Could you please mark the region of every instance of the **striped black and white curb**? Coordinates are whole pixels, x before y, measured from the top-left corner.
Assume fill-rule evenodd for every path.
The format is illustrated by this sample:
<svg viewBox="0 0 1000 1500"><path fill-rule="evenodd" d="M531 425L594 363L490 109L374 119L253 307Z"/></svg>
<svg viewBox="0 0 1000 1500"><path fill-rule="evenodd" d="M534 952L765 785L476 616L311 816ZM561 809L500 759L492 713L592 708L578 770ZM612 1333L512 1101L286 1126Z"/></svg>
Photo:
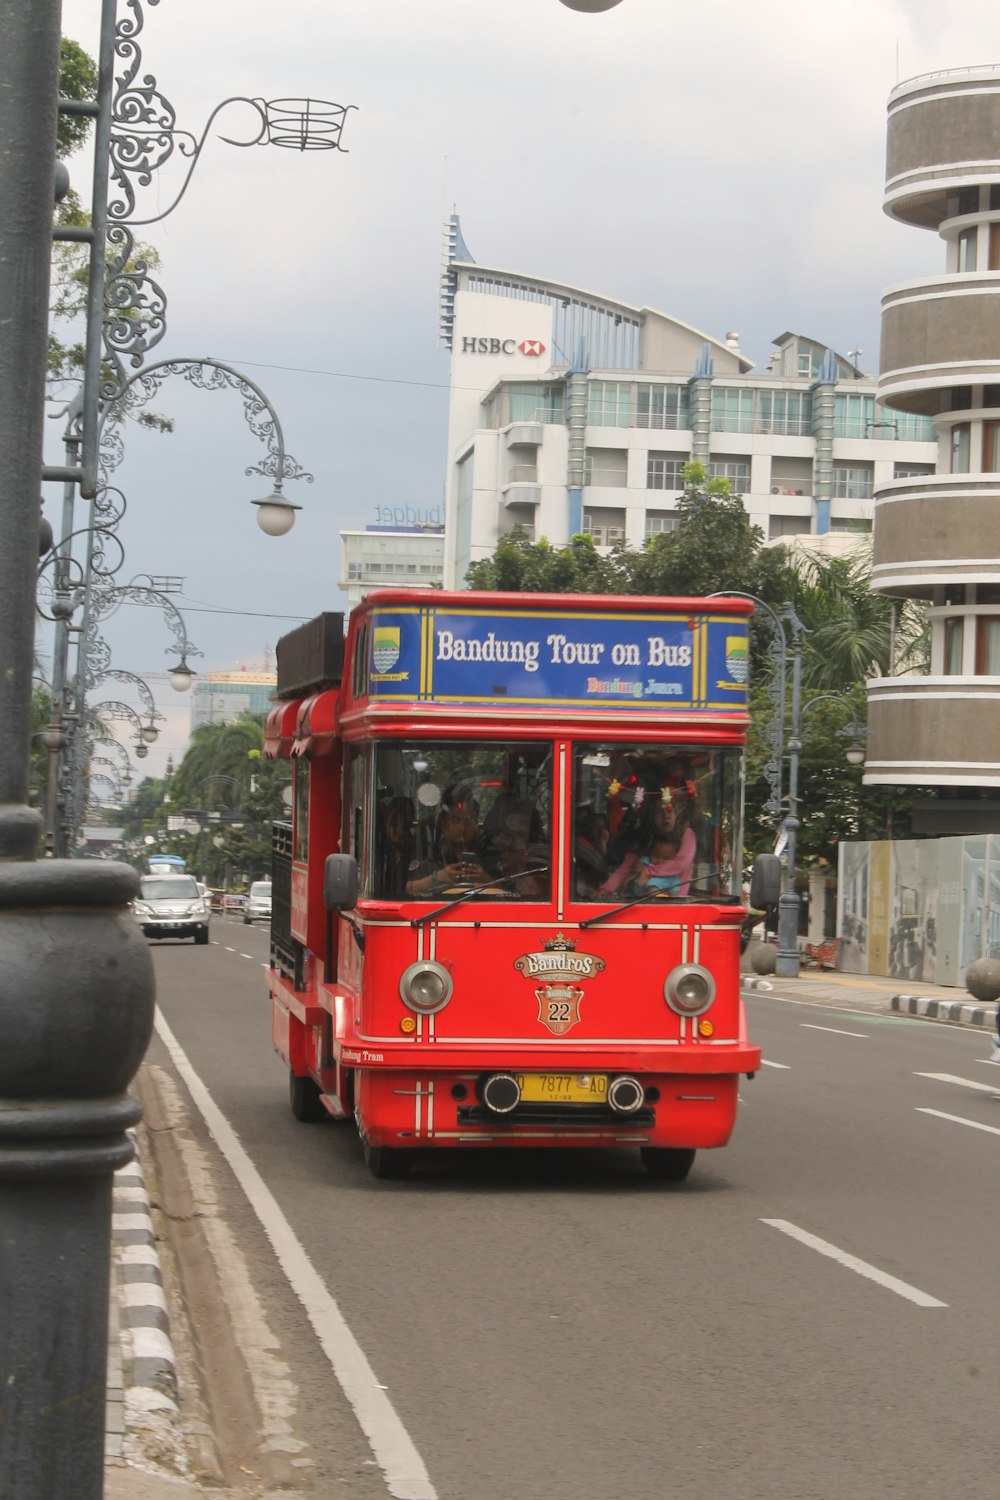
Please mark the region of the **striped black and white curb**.
<svg viewBox="0 0 1000 1500"><path fill-rule="evenodd" d="M112 1225L112 1267L107 1456L152 1462L177 1474L187 1472L177 1388L177 1370L151 1209L135 1132L129 1132L137 1153L134 1160L114 1174Z"/></svg>
<svg viewBox="0 0 1000 1500"><path fill-rule="evenodd" d="M748 991L756 991L767 992L773 990L773 984L768 980L763 978L741 975L741 988Z"/></svg>
<svg viewBox="0 0 1000 1500"><path fill-rule="evenodd" d="M890 1009L904 1013L971 1026L984 1027L995 1030L997 1007L995 1002L977 1004L969 1001L952 1000L942 997L936 997L896 994L891 997Z"/></svg>

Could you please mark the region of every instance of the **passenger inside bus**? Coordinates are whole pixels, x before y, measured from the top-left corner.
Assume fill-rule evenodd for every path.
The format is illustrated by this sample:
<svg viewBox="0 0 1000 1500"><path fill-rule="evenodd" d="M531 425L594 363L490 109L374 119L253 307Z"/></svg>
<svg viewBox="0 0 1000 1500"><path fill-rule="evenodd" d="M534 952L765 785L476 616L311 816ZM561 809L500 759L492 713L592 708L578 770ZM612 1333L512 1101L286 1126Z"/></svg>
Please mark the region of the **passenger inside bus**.
<svg viewBox="0 0 1000 1500"><path fill-rule="evenodd" d="M598 743L578 743L574 748L574 893L579 900L596 901L633 896L647 889L652 899L658 890L670 895L739 895L739 885L731 851L741 846L741 812L738 762L728 751L701 746Z"/></svg>
<svg viewBox="0 0 1000 1500"><path fill-rule="evenodd" d="M479 840L478 805L450 791L445 794L439 815L435 848L430 859L411 861L405 887L406 894L419 895L437 888L452 885L473 885L486 882L491 872L486 869L477 850Z"/></svg>
<svg viewBox="0 0 1000 1500"><path fill-rule="evenodd" d="M377 849L379 864L377 888L381 896L391 898L404 896L413 855L414 814L412 801L403 795L390 798L380 809L381 819Z"/></svg>
<svg viewBox="0 0 1000 1500"><path fill-rule="evenodd" d="M519 797L516 791L511 790L498 797L484 822L483 859L492 874L505 877L506 889L526 897L547 895L550 858L549 848L538 809L529 800Z"/></svg>
<svg viewBox="0 0 1000 1500"><path fill-rule="evenodd" d="M585 806L577 810L574 851L575 869L575 893L581 899L592 899L598 896L601 888L610 873L607 857L607 849L610 833L608 819L606 814Z"/></svg>
<svg viewBox="0 0 1000 1500"><path fill-rule="evenodd" d="M603 894L613 894L623 890L628 895L647 887L650 891L664 890L683 897L689 892L697 850L697 838L692 824L695 814L693 800L664 786L659 793L642 801L636 821L633 847L627 850L619 865L605 881L601 889Z"/></svg>

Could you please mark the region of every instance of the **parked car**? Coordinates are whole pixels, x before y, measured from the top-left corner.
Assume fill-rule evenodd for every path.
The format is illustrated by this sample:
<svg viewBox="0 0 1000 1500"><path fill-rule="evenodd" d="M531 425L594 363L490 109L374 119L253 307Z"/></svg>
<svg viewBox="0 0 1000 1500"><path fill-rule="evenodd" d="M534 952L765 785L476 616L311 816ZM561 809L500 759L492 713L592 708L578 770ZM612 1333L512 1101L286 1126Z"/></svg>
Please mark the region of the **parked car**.
<svg viewBox="0 0 1000 1500"><path fill-rule="evenodd" d="M259 881L251 883L243 913L243 921L245 925L249 925L256 920L263 920L270 921L272 912L272 883L268 881Z"/></svg>
<svg viewBox="0 0 1000 1500"><path fill-rule="evenodd" d="M200 894L197 882L189 875L144 875L140 881L140 893L133 903L133 912L145 936L150 938L179 937L193 937L195 942L203 945L209 943L210 903Z"/></svg>

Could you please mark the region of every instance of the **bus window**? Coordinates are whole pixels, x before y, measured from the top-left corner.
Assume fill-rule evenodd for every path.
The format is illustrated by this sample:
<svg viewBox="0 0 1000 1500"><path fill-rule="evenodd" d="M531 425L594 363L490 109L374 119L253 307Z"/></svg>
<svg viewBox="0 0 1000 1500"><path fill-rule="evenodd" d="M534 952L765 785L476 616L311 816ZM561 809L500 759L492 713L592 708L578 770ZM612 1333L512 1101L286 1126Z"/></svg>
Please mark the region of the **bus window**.
<svg viewBox="0 0 1000 1500"><path fill-rule="evenodd" d="M433 899L445 888L483 884L495 879L508 897L548 901L551 894L551 850L552 758L549 744L427 741L378 746L375 765L377 793L374 857L368 894L381 899L407 897Z"/></svg>
<svg viewBox="0 0 1000 1500"><path fill-rule="evenodd" d="M367 847L365 811L367 802L366 793L368 754L366 748L352 748L349 757L344 815L344 825L341 847L343 852L353 854L358 863L362 890L365 876Z"/></svg>
<svg viewBox="0 0 1000 1500"><path fill-rule="evenodd" d="M293 856L296 860L304 862L308 859L308 820L309 798L309 777L310 761L300 757L295 763L294 772L295 783L294 796L294 841Z"/></svg>
<svg viewBox="0 0 1000 1500"><path fill-rule="evenodd" d="M646 890L681 896L739 897L739 854L741 846L740 752L668 744L579 743L574 747L573 770L574 844L573 893L579 900L627 899Z"/></svg>

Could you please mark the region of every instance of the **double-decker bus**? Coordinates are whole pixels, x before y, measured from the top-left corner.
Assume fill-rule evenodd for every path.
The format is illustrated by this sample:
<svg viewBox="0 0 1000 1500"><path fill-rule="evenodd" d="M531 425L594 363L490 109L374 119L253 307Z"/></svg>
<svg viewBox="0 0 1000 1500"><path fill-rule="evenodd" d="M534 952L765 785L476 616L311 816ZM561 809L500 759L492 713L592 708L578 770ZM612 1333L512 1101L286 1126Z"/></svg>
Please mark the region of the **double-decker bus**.
<svg viewBox="0 0 1000 1500"><path fill-rule="evenodd" d="M274 1045L288 1072L291 1109L298 1120L354 1119L373 1175L402 1176L421 1151L444 1147L613 1147L639 1151L650 1175L677 1181L687 1176L697 1149L724 1146L735 1124L739 1076L757 1071L761 1052L748 1041L740 987L743 759L747 731L748 601L386 590L371 594L349 617L327 613L283 638L277 648L278 700L268 718L264 754L293 762L292 822L275 826L270 984Z"/></svg>

